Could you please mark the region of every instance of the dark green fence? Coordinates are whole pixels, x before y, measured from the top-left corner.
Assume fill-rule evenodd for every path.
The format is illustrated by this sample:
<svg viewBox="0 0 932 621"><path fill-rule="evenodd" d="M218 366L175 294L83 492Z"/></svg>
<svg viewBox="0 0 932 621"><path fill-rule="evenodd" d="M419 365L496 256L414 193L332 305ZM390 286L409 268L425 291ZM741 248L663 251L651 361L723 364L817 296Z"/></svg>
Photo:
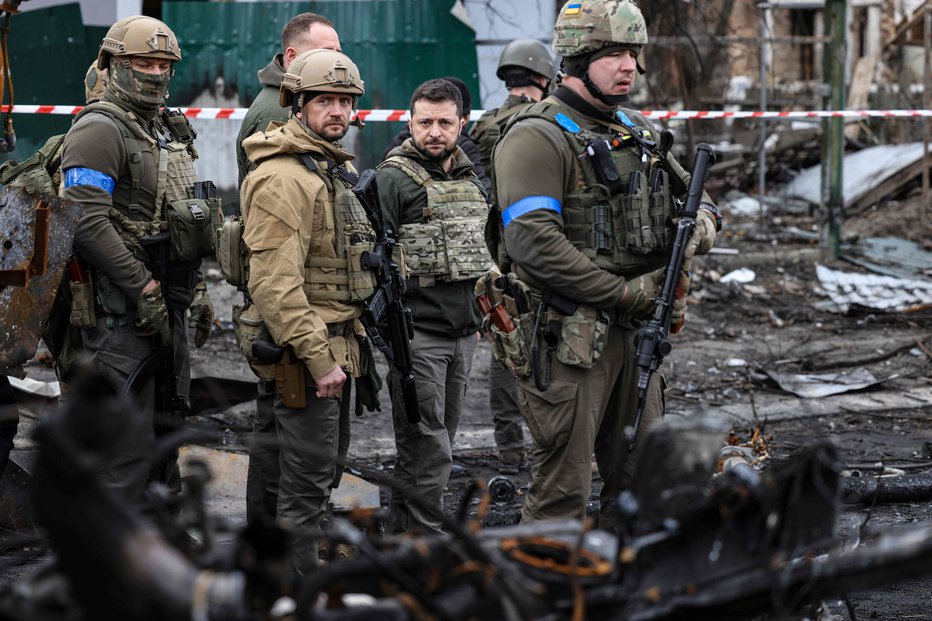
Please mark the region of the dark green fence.
<svg viewBox="0 0 932 621"><path fill-rule="evenodd" d="M167 2L163 4L162 17L179 36L183 57L172 83L172 106L184 105L215 83L217 77L222 76L227 89L236 92L241 106L248 106L260 89L256 74L280 49L280 32L285 23L297 13L311 11L324 15L333 22L340 36L342 48L358 65L366 85L366 94L359 103L361 108L406 108L412 91L425 79L455 74L466 82L478 103L479 91L474 32L451 15L452 0L332 0L315 2L267 2L245 3L213 2ZM361 144L360 164L373 165L390 138L401 128L401 123L374 123L367 124Z"/></svg>

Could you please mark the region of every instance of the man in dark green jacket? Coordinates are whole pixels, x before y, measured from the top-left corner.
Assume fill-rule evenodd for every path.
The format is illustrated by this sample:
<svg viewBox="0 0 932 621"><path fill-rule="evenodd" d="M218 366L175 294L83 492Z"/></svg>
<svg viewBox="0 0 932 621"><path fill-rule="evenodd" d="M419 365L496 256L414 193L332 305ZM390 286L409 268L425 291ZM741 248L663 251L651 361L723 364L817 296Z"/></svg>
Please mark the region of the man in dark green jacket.
<svg viewBox="0 0 932 621"><path fill-rule="evenodd" d="M420 422L411 425L407 420L398 377L392 372L389 378L397 453L395 479L416 490L428 503L417 503L397 492L393 493L388 531L398 533L411 529L440 530L437 514L442 511L442 494L452 468L452 445L463 403L481 319L473 294L476 278L488 269L492 261L485 246L483 233L488 207L485 191L470 161L456 143L463 125L461 95L456 87L444 79L426 81L414 91L411 104L411 137L389 153L388 157L379 167L377 179L379 197L387 224L404 248L409 274L405 299L412 309L414 324L412 353L419 403Z"/></svg>
<svg viewBox="0 0 932 621"><path fill-rule="evenodd" d="M282 53L276 54L268 65L257 73L263 87L244 117L237 140L237 158L240 186L245 176L256 167L247 157L242 142L252 134L266 130L271 121L287 123L291 111L281 106L279 101L282 78L294 59L302 53L311 49L341 50L337 33L328 19L318 14L308 12L292 17L282 30ZM272 406L274 398L274 381L270 387L260 381L254 432L247 476L247 521L254 524L260 516L275 519L279 485L279 450L277 445L275 421Z"/></svg>
<svg viewBox="0 0 932 621"><path fill-rule="evenodd" d="M279 95L282 78L293 60L304 51L321 48L341 51L339 37L332 24L326 17L314 13L306 12L293 17L284 27L281 34L282 52L275 55L267 66L258 71L258 79L263 88L252 103L243 120L237 139L237 161L239 172L239 182L241 186L244 176L255 167L248 159L242 146L242 141L256 132L265 131L271 121L286 123L289 117L289 110L279 105Z"/></svg>

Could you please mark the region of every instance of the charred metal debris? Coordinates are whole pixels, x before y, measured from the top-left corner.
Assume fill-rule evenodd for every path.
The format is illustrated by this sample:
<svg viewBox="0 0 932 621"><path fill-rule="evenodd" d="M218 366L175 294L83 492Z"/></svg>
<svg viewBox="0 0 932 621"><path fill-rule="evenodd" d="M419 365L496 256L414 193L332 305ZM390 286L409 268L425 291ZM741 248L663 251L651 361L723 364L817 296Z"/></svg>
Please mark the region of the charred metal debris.
<svg viewBox="0 0 932 621"><path fill-rule="evenodd" d="M320 534L324 545L344 556L303 577L289 573L287 532L271 524L238 529L205 511L204 489L211 476L206 465L193 465L178 495L155 483L141 506L131 505L99 483L94 473L132 424L127 399L88 370L66 407L52 414L36 433L40 449L34 473L34 510L54 559L0 594L0 619L31 621L55 619L263 620L267 619L324 620L568 620L594 619L649 620L692 618L742 619L770 611L787 613L815 607L824 598L932 572L932 526L884 532L870 546L845 549L835 532L842 498L877 502L870 489L850 485L833 445L819 443L761 473L747 460L721 458L728 429L713 421L677 419L657 427L648 437L635 486L619 498L624 527L615 532L595 531L588 522L566 521L482 529L481 520L491 501L485 482L475 481L457 513L441 516L446 533L396 537L379 535L380 510L355 510L331 520ZM188 430L163 439L161 451L204 438ZM473 517L466 509L477 496L482 498ZM499 481L494 495L508 495L508 486ZM747 446L762 450L763 438L759 435ZM382 476L378 483L395 485Z"/></svg>

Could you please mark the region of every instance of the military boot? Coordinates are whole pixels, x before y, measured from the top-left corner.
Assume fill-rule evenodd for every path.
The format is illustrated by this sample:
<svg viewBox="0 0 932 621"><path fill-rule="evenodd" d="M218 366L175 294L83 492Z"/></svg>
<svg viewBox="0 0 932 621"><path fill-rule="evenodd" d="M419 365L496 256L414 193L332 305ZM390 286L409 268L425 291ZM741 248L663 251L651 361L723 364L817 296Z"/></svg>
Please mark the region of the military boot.
<svg viewBox="0 0 932 621"><path fill-rule="evenodd" d="M512 449L507 449L500 451L499 459L500 463L499 468L499 472L503 474L516 474L521 470L525 469L528 464L526 451L522 448L516 448Z"/></svg>

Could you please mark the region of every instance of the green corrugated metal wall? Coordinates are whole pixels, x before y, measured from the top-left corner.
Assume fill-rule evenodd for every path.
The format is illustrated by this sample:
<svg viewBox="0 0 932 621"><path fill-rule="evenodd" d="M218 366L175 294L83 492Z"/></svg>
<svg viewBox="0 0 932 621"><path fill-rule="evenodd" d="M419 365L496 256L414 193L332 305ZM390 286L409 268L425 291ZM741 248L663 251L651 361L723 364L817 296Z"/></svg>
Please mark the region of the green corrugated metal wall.
<svg viewBox="0 0 932 621"><path fill-rule="evenodd" d="M98 45L105 29L84 29L78 3L37 10L29 10L28 3L24 3L22 13L11 17L8 45L16 103L25 105L44 104L65 104L78 105L84 102L83 78L92 59L96 56ZM49 135L66 132L71 122L70 117L14 114L13 118L17 139L16 151L2 155L3 159L25 159L41 146Z"/></svg>
<svg viewBox="0 0 932 621"><path fill-rule="evenodd" d="M361 108L407 108L411 92L425 79L455 74L469 85L474 101L479 102L478 73L474 32L449 13L454 0L330 0L311 2L267 2L245 3L215 2L165 2L162 9L162 19L171 26L180 39L183 57L172 83L171 105L183 105L211 84L219 73L229 87L237 90L241 106L248 106L259 90L256 74L280 49L280 29L295 14L311 11L327 16L334 24L340 36L342 48L358 65L366 86L366 94L359 103ZM373 166L385 145L402 125L372 122L365 127L360 164Z"/></svg>

